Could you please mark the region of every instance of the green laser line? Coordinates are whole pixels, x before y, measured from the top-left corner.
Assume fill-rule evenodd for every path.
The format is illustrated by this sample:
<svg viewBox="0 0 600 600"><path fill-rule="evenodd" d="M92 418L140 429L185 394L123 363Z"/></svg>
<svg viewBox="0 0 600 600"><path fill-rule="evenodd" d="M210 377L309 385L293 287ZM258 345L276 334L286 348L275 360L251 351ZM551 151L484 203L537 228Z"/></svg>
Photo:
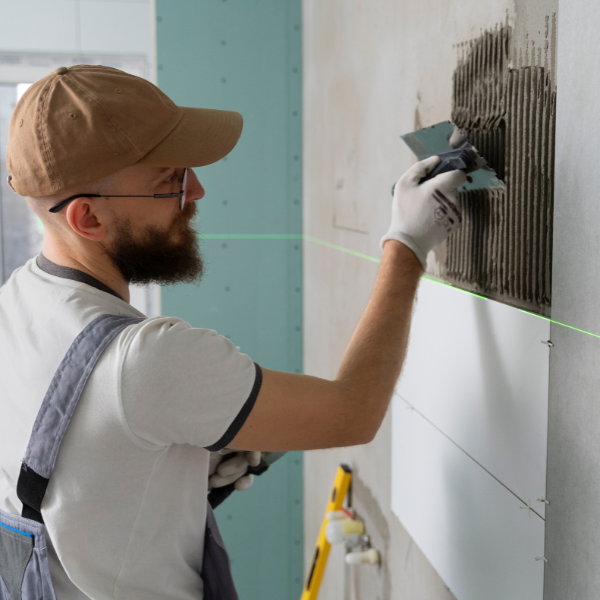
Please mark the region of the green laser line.
<svg viewBox="0 0 600 600"><path fill-rule="evenodd" d="M581 329L559 322L550 318L520 309L519 310L524 313L532 316L549 322L558 325L580 332L600 339L600 335Z"/></svg>
<svg viewBox="0 0 600 600"><path fill-rule="evenodd" d="M276 240L299 239L304 239L303 234L198 234L197 238L204 239L255 239Z"/></svg>
<svg viewBox="0 0 600 600"><path fill-rule="evenodd" d="M425 274L422 278L444 286L448 287L455 291L461 292L484 300L489 300L489 298L461 288L459 288L447 283Z"/></svg>
<svg viewBox="0 0 600 600"><path fill-rule="evenodd" d="M381 263L381 260L359 252L340 246L315 238L308 236L304 235L303 239L327 247L341 251L345 253L377 263Z"/></svg>
<svg viewBox="0 0 600 600"><path fill-rule="evenodd" d="M308 241L354 256L379 264L381 260L377 258L316 238L303 234L198 234L198 238L203 239L219 239L240 240L244 239L263 240L288 240L290 239ZM517 309L523 313L541 319L560 326L589 335L600 339L600 335L562 323L547 317L528 311L521 309ZM489 300L489 298L464 289L459 288L428 275L423 275L422 278L450 288L453 290L467 294L485 300Z"/></svg>

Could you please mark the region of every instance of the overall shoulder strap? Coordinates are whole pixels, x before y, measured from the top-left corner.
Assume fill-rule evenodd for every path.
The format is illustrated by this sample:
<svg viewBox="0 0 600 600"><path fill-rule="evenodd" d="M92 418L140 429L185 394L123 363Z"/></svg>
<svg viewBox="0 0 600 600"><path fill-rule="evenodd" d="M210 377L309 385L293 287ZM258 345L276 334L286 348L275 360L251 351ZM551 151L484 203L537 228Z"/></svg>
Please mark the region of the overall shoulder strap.
<svg viewBox="0 0 600 600"><path fill-rule="evenodd" d="M105 349L118 333L130 325L138 323L145 319L110 315L101 315L88 324L73 342L59 366L51 382L35 421L22 465L17 485L17 494L23 505L22 516L42 523L41 506L50 478L54 470L61 443L91 372Z"/></svg>

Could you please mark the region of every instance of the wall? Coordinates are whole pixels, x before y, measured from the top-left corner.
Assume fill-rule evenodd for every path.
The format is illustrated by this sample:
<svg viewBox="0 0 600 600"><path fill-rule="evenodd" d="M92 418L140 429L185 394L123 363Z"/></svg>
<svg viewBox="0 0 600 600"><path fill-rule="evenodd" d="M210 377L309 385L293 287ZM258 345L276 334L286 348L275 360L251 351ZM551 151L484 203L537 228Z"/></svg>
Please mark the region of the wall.
<svg viewBox="0 0 600 600"><path fill-rule="evenodd" d="M207 270L201 286L189 285L163 289L163 314L177 315L195 326L214 329L227 336L263 367L294 372L302 372L301 131L301 19L299 1L262 0L250 3L243 0L212 1L184 0L158 0L156 7L157 30L158 84L180 105L238 110L244 116L244 129L239 143L230 155L216 164L196 170L207 196L199 203L198 224ZM302 453L290 453L259 479L248 492L237 493L215 512L232 559L234 577L243 600L270 598L289 599L300 597L302 578Z"/></svg>
<svg viewBox="0 0 600 600"><path fill-rule="evenodd" d="M153 0L20 0L16 2L9 0L0 0L0 82L7 83L32 82L42 77L58 66L77 64L102 64L116 67L154 81L154 41L152 16L154 8Z"/></svg>
<svg viewBox="0 0 600 600"><path fill-rule="evenodd" d="M9 0L1 0L0 7L2 18L0 22L0 51L81 54L106 53L136 55L150 55L153 43L149 35L150 23L151 0L20 0L16 2Z"/></svg>
<svg viewBox="0 0 600 600"><path fill-rule="evenodd" d="M431 273L453 284L522 309L550 316L551 302L552 234L555 109L556 96L555 73L556 17L549 3L537 18L544 27L524 43L518 38L519 20L513 27L506 23L459 46L459 64L454 74L452 121L463 130L505 183L503 188L460 192L459 202L463 208L463 225L436 254L438 259L430 269Z"/></svg>
<svg viewBox="0 0 600 600"><path fill-rule="evenodd" d="M329 600L378 598L419 600L497 598L541 598L543 582L544 520L542 503L536 504L537 494L544 491L549 349L539 342L548 338L548 322L431 282L422 283L417 311L419 324L435 323L429 332L417 326L412 336L405 390L400 382L394 408L394 421L389 413L374 442L364 447L305 453L305 566L309 563L337 463L349 462L356 473L352 500L384 558L381 568L344 569L341 548L333 550L320 594ZM516 50L510 68L526 65L523 56L544 46L557 2L491 2L427 0L419 3L383 1L374 6L361 0L321 2L304 0L304 157L305 370L310 374L333 378L352 332L366 304L376 272L380 238L389 226L390 186L414 160L399 135L451 118L453 77L465 44L500 26L509 27ZM454 367L457 375L453 390L445 389L443 375ZM444 553L455 551L448 569L434 550L444 543ZM531 354L538 363L533 371L514 358ZM507 455L504 447L514 427L517 442ZM497 582L513 578L513 588L493 587ZM464 323L473 334L468 336L451 326ZM441 418L457 407L455 424ZM439 518L444 517L451 528L435 530ZM479 562L471 569L468 548ZM531 489L519 488L531 476ZM427 531L438 535L428 544ZM511 556L514 547L523 554Z"/></svg>
<svg viewBox="0 0 600 600"><path fill-rule="evenodd" d="M559 16L560 38L557 75L559 90L557 103L556 184L556 205L554 225L553 315L552 338L554 345L551 356L548 467L548 496L546 542L546 600L570 598L589 600L598 596L600 576L597 566L600 559L600 524L597 499L600 493L598 426L598 390L600 386L600 314L597 300L600 290L598 274L600 206L598 200L600 177L595 165L600 129L597 100L600 89L600 74L596 65L598 41L594 25L600 21L600 5L580 0L561 0Z"/></svg>

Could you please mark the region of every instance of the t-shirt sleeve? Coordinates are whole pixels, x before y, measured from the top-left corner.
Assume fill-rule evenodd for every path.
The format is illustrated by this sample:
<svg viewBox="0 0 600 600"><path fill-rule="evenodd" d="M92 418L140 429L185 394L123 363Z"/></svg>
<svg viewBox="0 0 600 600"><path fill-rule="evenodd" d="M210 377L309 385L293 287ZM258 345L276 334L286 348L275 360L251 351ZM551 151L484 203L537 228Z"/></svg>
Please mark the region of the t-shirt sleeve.
<svg viewBox="0 0 600 600"><path fill-rule="evenodd" d="M122 356L121 373L121 402L125 421L132 433L147 442L161 446L186 443L206 448L213 451L226 447L241 429L253 407L259 392L262 380L261 369L226 338L211 330L195 328L176 318L153 318L127 329L119 343Z"/></svg>

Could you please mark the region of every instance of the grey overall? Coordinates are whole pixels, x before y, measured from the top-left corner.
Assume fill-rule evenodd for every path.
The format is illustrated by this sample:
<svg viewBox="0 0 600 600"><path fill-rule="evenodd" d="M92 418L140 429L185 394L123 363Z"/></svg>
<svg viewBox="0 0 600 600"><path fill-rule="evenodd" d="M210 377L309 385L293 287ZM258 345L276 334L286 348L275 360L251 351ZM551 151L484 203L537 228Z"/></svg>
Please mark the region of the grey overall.
<svg viewBox="0 0 600 600"><path fill-rule="evenodd" d="M17 485L17 494L23 505L22 516L16 516L0 510L0 600L57 600L50 577L46 544L46 530L41 512L41 505L51 476L54 470L61 443L90 374L102 353L119 332L144 319L109 315L102 315L91 322L76 338L57 369L37 415L23 461ZM207 512L202 573L205 600L239 600L231 575L230 563L211 508L207 502Z"/></svg>

